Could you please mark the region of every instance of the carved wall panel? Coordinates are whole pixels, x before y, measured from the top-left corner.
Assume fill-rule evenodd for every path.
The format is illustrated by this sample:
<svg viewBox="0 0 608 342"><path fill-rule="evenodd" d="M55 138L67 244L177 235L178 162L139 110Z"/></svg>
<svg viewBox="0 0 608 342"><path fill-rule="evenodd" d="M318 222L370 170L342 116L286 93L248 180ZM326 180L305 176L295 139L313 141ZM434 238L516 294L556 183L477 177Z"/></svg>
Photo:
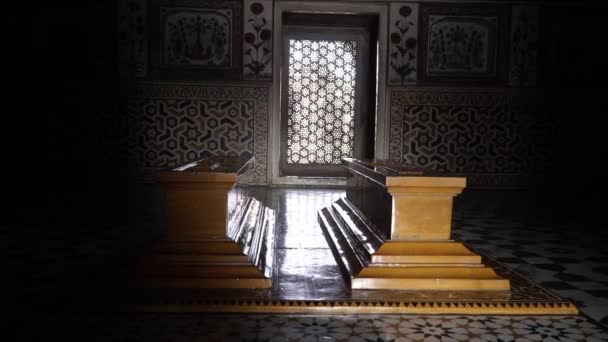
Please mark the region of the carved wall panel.
<svg viewBox="0 0 608 342"><path fill-rule="evenodd" d="M189 80L236 80L241 79L242 60L242 46L243 2L239 0L209 0L205 1L185 0L150 0L148 13L149 19L150 43L150 76L154 79Z"/></svg>
<svg viewBox="0 0 608 342"><path fill-rule="evenodd" d="M461 4L448 6L437 3L426 3L420 6L420 59L418 77L421 84L441 83L460 84L502 84L505 80L507 65L506 54L508 35L508 7L493 5L468 5Z"/></svg>
<svg viewBox="0 0 608 342"><path fill-rule="evenodd" d="M418 51L418 3L391 3L390 8L389 31L388 76L387 80L389 85L396 85L415 84L417 79Z"/></svg>
<svg viewBox="0 0 608 342"><path fill-rule="evenodd" d="M244 35L243 42L244 46L243 67L243 78L247 80L272 80L272 47L273 25L273 15L272 0L244 0Z"/></svg>
<svg viewBox="0 0 608 342"><path fill-rule="evenodd" d="M139 77L144 77L147 75L148 63L148 39L146 7L147 1L143 0L118 0L118 35L117 39L118 45L118 54L119 64L121 68L121 76L125 77L130 74Z"/></svg>
<svg viewBox="0 0 608 342"><path fill-rule="evenodd" d="M537 65L539 45L538 43L539 35L539 8L536 6L513 6L512 11L510 64L509 83L512 86L535 86L537 77Z"/></svg>

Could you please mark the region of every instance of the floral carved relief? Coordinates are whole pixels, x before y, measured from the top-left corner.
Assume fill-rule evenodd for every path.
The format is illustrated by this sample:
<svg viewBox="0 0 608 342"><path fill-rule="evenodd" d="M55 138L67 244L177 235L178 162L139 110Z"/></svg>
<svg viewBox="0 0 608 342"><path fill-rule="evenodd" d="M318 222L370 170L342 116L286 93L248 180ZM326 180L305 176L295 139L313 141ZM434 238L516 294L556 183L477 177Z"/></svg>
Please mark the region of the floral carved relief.
<svg viewBox="0 0 608 342"><path fill-rule="evenodd" d="M253 1L245 1L244 32L244 42L243 75L244 79L253 80L270 80L272 75L272 0L255 0Z"/></svg>
<svg viewBox="0 0 608 342"><path fill-rule="evenodd" d="M417 46L418 5L413 3L402 3L398 4L391 4L390 20L389 61L389 70L388 83L391 85L399 85L412 84L416 83L417 77Z"/></svg>

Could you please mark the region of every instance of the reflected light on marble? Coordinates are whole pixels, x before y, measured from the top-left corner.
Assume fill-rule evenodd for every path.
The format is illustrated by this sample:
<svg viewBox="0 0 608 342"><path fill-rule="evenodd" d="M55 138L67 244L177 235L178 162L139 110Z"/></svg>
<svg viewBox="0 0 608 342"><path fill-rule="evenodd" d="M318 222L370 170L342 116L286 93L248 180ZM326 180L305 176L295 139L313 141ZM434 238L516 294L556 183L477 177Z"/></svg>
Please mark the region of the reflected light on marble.
<svg viewBox="0 0 608 342"><path fill-rule="evenodd" d="M317 213L320 209L345 195L345 192L340 190L321 192L306 190L292 190L284 194L284 206L282 206L279 214L281 221L285 223L285 228L281 233L287 242L285 247L290 248L308 249L311 248L330 248L317 221Z"/></svg>
<svg viewBox="0 0 608 342"><path fill-rule="evenodd" d="M298 299L318 299L347 296L348 292L333 256L317 220L317 214L320 209L345 195L345 190L329 190L317 191L288 189L275 191L279 201L279 209L277 213L277 263L278 271L275 276L276 292L281 298Z"/></svg>

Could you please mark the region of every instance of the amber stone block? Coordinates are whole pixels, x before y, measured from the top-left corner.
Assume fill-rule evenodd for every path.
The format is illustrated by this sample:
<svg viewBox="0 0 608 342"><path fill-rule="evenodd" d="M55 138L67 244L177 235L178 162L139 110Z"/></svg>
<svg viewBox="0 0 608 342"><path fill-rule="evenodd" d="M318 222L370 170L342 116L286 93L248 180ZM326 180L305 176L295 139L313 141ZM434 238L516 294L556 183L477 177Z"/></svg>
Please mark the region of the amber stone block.
<svg viewBox="0 0 608 342"><path fill-rule="evenodd" d="M509 291L510 285L509 280L500 277L490 268L483 264L480 256L469 249L462 242L451 241L451 229L453 197L461 193L466 185L466 178L445 176L433 171L407 165L402 163L378 160L366 161L344 158L343 165L349 174L347 196L322 209L319 213L319 221L346 279L353 289L420 290L454 290Z"/></svg>

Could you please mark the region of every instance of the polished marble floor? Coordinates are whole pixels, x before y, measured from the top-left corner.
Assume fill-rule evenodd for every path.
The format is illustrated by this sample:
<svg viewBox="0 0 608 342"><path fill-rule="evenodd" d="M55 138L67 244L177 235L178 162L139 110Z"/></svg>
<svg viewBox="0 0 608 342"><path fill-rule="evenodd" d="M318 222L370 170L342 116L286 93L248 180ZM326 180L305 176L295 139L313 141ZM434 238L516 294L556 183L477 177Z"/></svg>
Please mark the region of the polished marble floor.
<svg viewBox="0 0 608 342"><path fill-rule="evenodd" d="M22 246L18 240L3 240L10 256L33 258L32 281L23 296L34 299L41 311L54 313L46 317L48 333L65 334L66 329L80 340L263 340L434 341L594 341L608 340L605 329L608 313L608 256L604 247L608 241L607 233L591 235L579 233L590 228L580 226L575 222L556 222L546 215L524 216L510 206L518 203L518 194L507 196L490 192L465 192L455 203L453 238L464 241L478 251L494 256L501 262L544 286L575 302L580 308L581 316L524 317L520 316L429 316L393 315L323 316L172 314L139 314L107 315L91 312L84 314L61 310L66 302L79 300L90 293L91 285L131 256L146 250L152 241L162 236L162 197L158 189L150 188L144 194L147 201L137 204L138 219L127 222L115 222L101 218L96 224L70 223L61 229L49 229L43 225L28 228L28 233L38 237L37 243ZM260 196L277 214L277 266L273 291L294 300L302 297L329 298L347 291L316 219L316 210L343 195L343 190L336 189L264 188Z"/></svg>
<svg viewBox="0 0 608 342"><path fill-rule="evenodd" d="M523 215L520 209L514 209L513 201L519 201L518 197L503 201L497 200L488 202L488 194L471 191L463 196L455 213L453 223L453 239L460 240L483 254L492 256L498 261L529 279L552 291L574 303L584 315L608 325L608 237L608 231L600 229L600 224L587 222L556 220L554 212ZM520 205L529 207L525 212L534 213L534 199Z"/></svg>
<svg viewBox="0 0 608 342"><path fill-rule="evenodd" d="M276 249L276 263L278 267L274 275L274 291L278 297L290 299L327 299L343 297L348 290L339 270L336 262L316 218L317 211L344 195L344 190L274 189L271 196L273 202L271 207L276 208L277 222L276 236L277 240Z"/></svg>

